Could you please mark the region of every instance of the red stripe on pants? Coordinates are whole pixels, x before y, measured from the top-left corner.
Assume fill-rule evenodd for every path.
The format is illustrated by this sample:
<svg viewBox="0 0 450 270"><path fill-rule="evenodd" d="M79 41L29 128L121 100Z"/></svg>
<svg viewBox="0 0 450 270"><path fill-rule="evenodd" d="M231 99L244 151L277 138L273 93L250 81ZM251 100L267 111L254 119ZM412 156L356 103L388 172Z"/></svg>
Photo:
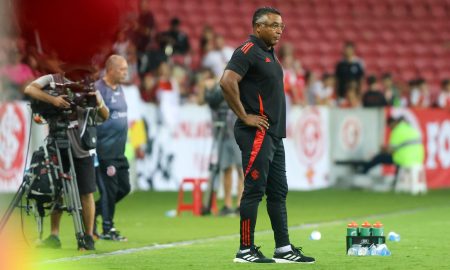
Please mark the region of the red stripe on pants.
<svg viewBox="0 0 450 270"><path fill-rule="evenodd" d="M242 242L242 243L245 247L245 239L244 241L245 237L245 232L244 227L245 221L242 221L241 225L241 229L242 233L241 232L242 236L241 234Z"/></svg>
<svg viewBox="0 0 450 270"><path fill-rule="evenodd" d="M252 149L248 165L247 166L244 177L246 177L250 170L260 150L266 133L266 129L262 129L264 130L262 131L258 129L254 140ZM264 115L264 111L262 99L260 95L258 95L260 108L260 115Z"/></svg>
<svg viewBox="0 0 450 270"><path fill-rule="evenodd" d="M248 242L247 240L247 244L249 247L251 243L250 238L250 219L248 219L247 226L248 230L246 231L248 232L247 236Z"/></svg>
<svg viewBox="0 0 450 270"><path fill-rule="evenodd" d="M254 140L252 149L248 165L247 166L244 177L246 177L250 170L261 148L266 132L266 130L260 131L261 130L257 130L256 135Z"/></svg>

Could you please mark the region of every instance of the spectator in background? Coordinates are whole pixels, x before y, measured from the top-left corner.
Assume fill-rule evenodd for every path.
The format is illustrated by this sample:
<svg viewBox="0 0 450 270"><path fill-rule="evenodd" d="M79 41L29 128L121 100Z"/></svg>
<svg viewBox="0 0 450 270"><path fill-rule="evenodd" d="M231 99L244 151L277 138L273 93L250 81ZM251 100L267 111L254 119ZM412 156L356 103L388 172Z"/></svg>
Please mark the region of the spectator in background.
<svg viewBox="0 0 450 270"><path fill-rule="evenodd" d="M24 97L23 93L26 85L31 82L34 78L33 72L30 67L26 64L22 63L23 56L17 49L13 48L8 53L5 65L2 67L0 67L0 78L3 78L4 82L4 87L6 91L9 91L9 99L12 100L23 99Z"/></svg>
<svg viewBox="0 0 450 270"><path fill-rule="evenodd" d="M385 97L381 92L378 87L377 79L374 75L370 75L367 79L368 90L364 93L362 100L364 108L365 107L383 107L387 105L387 103Z"/></svg>
<svg viewBox="0 0 450 270"><path fill-rule="evenodd" d="M410 97L411 104L409 104L413 107L420 108L426 108L430 107L431 103L431 101L429 89L427 83L424 79L421 78L417 80L417 82L416 87L411 90L411 99Z"/></svg>
<svg viewBox="0 0 450 270"><path fill-rule="evenodd" d="M387 105L392 106L398 107L401 106L401 102L400 93L398 89L394 84L392 77L392 75L388 73L382 75L382 79L384 94L387 104Z"/></svg>
<svg viewBox="0 0 450 270"><path fill-rule="evenodd" d="M339 106L342 108L357 108L361 106L361 97L359 93L358 86L358 82L354 81L350 81L345 89L345 94L346 92L345 99L340 99Z"/></svg>
<svg viewBox="0 0 450 270"><path fill-rule="evenodd" d="M119 30L121 31L118 31L115 43L113 45L113 52L125 58L126 58L127 50L127 49L131 43L126 33L127 32L123 30Z"/></svg>
<svg viewBox="0 0 450 270"><path fill-rule="evenodd" d="M200 52L202 56L207 53L207 48L211 48L213 43L214 43L214 38L215 34L213 28L209 25L205 25L202 31L202 33L200 37Z"/></svg>
<svg viewBox="0 0 450 270"><path fill-rule="evenodd" d="M234 51L234 49L225 45L224 37L218 33L214 38L214 43L206 44L206 53L202 61L202 67L211 69L214 73L217 78L220 78L223 73L224 69L226 65L230 59Z"/></svg>
<svg viewBox="0 0 450 270"><path fill-rule="evenodd" d="M287 110L288 112L291 104L295 104L306 105L305 90L305 73L302 67L300 62L294 56L293 46L289 43L284 43L280 49L280 53L279 54L282 65L284 76L284 89L286 96L286 100Z"/></svg>
<svg viewBox="0 0 450 270"><path fill-rule="evenodd" d="M134 44L130 43L127 47L125 51L125 55L124 57L128 63L128 67L127 84L132 84L138 86L140 85L140 79L138 71L138 63L136 46Z"/></svg>
<svg viewBox="0 0 450 270"><path fill-rule="evenodd" d="M335 79L334 75L328 73L324 73L322 77L322 86L321 88L317 88L315 94L314 92L315 98L315 104L320 105L331 106L335 106L336 104L335 89L334 91L335 83Z"/></svg>
<svg viewBox="0 0 450 270"><path fill-rule="evenodd" d="M155 21L153 13L151 11L149 4L149 0L140 0L140 11L139 16L137 20L137 25L135 25L133 33L132 32L133 37L133 41L136 46L138 53L143 53L148 50L150 45L152 36L154 35L155 27Z"/></svg>
<svg viewBox="0 0 450 270"><path fill-rule="evenodd" d="M409 80L407 86L404 86L400 88L400 101L401 107L409 107L411 103L410 98L411 100L411 92L415 90L417 87L417 80L413 79L414 80Z"/></svg>
<svg viewBox="0 0 450 270"><path fill-rule="evenodd" d="M322 87L322 82L318 79L316 74L312 71L307 71L305 75L305 80L306 84L305 86L306 92L305 90L307 106L308 105L315 105L315 93L320 92Z"/></svg>
<svg viewBox="0 0 450 270"><path fill-rule="evenodd" d="M364 66L362 60L356 56L355 51L355 45L351 42L347 42L344 46L343 59L336 65L336 69L335 71L337 86L336 88L338 97L341 98L346 96L345 89L346 91L346 85L351 81L355 81L357 84L357 89L359 94L362 80L364 76Z"/></svg>
<svg viewBox="0 0 450 270"><path fill-rule="evenodd" d="M195 103L197 103L195 95L192 91L192 87L191 87L189 78L188 74L188 70L184 66L180 65L174 65L172 68L172 78L178 86L179 90L180 100L180 104Z"/></svg>
<svg viewBox="0 0 450 270"><path fill-rule="evenodd" d="M180 30L180 26L181 22L177 17L171 19L170 24L170 28L165 32L160 33L159 42L161 50L165 51L168 56L172 54L177 55L185 55L189 52L190 46L188 37L185 33Z"/></svg>
<svg viewBox="0 0 450 270"><path fill-rule="evenodd" d="M168 63L163 62L158 69L158 76L156 84L156 97L159 107L159 116L162 123L164 125L168 128L171 134L175 129L178 122L179 117L180 97L180 92L178 83L172 76L172 70Z"/></svg>
<svg viewBox="0 0 450 270"><path fill-rule="evenodd" d="M450 110L450 80L448 79L444 80L443 80L441 84L442 89L441 90L438 97L437 102L438 107L448 110Z"/></svg>

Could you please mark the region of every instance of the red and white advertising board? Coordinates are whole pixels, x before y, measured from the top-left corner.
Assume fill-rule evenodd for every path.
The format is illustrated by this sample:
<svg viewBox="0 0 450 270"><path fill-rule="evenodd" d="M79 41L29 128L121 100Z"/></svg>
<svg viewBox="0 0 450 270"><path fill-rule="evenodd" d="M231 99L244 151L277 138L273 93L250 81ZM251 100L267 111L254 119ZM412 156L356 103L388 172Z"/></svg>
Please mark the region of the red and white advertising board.
<svg viewBox="0 0 450 270"><path fill-rule="evenodd" d="M287 132L287 137L284 142L286 157L286 167L289 190L310 190L328 187L329 183L330 168L329 137L328 109L320 107L309 107L303 108L297 107L293 107L288 115Z"/></svg>
<svg viewBox="0 0 450 270"><path fill-rule="evenodd" d="M0 192L11 191L16 191L22 181L25 163L29 132L29 116L30 114L25 103L17 102L13 102L11 103L4 103L0 104Z"/></svg>

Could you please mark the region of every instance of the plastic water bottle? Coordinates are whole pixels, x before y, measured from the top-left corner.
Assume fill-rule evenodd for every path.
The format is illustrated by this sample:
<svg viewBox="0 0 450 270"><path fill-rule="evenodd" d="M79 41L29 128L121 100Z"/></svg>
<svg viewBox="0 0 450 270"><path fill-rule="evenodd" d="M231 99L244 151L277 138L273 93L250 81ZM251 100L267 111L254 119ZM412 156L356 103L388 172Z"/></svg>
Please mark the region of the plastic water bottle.
<svg viewBox="0 0 450 270"><path fill-rule="evenodd" d="M379 244L376 249L377 251L377 255L382 256L390 256L391 254L391 253L385 244Z"/></svg>
<svg viewBox="0 0 450 270"><path fill-rule="evenodd" d="M169 210L165 212L165 216L168 217L172 218L177 216L177 211L176 209L172 209L170 210Z"/></svg>
<svg viewBox="0 0 450 270"><path fill-rule="evenodd" d="M377 254L377 249L376 245L372 244L369 248L369 255L372 256L376 256Z"/></svg>
<svg viewBox="0 0 450 270"><path fill-rule="evenodd" d="M359 249L361 246L362 245L358 245L354 244L353 246L348 249L347 255L352 256L358 256Z"/></svg>
<svg viewBox="0 0 450 270"><path fill-rule="evenodd" d="M388 235L388 239L389 241L398 242L400 241L400 235L394 232L390 232Z"/></svg>
<svg viewBox="0 0 450 270"><path fill-rule="evenodd" d="M358 252L358 256L365 256L369 255L369 249L366 247L363 247L359 248Z"/></svg>

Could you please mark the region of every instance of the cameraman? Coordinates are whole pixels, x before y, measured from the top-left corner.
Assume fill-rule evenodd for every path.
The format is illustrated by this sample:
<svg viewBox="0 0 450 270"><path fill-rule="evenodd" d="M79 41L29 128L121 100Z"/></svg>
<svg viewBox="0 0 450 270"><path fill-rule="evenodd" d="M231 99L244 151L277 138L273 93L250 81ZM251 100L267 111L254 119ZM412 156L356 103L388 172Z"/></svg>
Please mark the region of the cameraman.
<svg viewBox="0 0 450 270"><path fill-rule="evenodd" d="M82 147L78 126L82 126L87 119L83 119L86 110L70 101L67 95L63 94L58 96L52 96L45 91L55 89L56 83L71 83L69 79L65 78L63 74L50 74L40 77L34 81L25 88L25 94L36 100L50 104L62 113L63 111L72 112L68 117L72 121L67 130L67 136L72 148L74 159L75 172L77 176L77 181L82 207L82 217L85 231L84 236L84 246L79 246L78 249L95 250L93 236L93 232L95 212L95 205L93 193L96 191L95 174L93 160L89 152ZM59 237L59 230L62 211L56 208L51 215L51 235L41 243L41 247L56 248L61 248L61 243ZM109 111L105 104L99 91L86 93L88 95L95 96L98 115L104 120L109 117ZM67 172L70 168L67 152L63 150L62 157L64 171ZM53 136L51 127L49 136Z"/></svg>
<svg viewBox="0 0 450 270"><path fill-rule="evenodd" d="M98 138L97 149L99 161L99 165L96 171L97 175L97 183L100 193L100 197L96 204L96 216L101 215L103 232L99 237L100 239L116 241L127 241L127 238L123 236L115 229L113 220L115 212L115 205L121 200L130 192L129 165L125 153L125 147L127 139L128 126L127 113L127 105L121 84L127 81L128 69L127 61L122 56L116 55L112 55L107 60L105 66L106 72L103 78L96 81L95 86L100 92L110 110L111 117L100 126L97 127Z"/></svg>
<svg viewBox="0 0 450 270"><path fill-rule="evenodd" d="M226 125L220 129L215 129L214 132L215 132L214 136L216 140L221 138L221 141L217 142L219 145L219 168L221 172L223 171L224 205L223 207L218 214L222 216L233 215L239 213L240 200L242 195L244 178L239 147L236 142L234 136L234 122L236 121L236 117L229 107L223 96L220 86L214 79L207 79L205 82L204 101L211 107L213 122L222 122ZM233 209L232 196L231 187L232 189L232 177L233 167L235 167L238 173L238 180L237 205L236 209ZM216 132L223 132L220 135Z"/></svg>

